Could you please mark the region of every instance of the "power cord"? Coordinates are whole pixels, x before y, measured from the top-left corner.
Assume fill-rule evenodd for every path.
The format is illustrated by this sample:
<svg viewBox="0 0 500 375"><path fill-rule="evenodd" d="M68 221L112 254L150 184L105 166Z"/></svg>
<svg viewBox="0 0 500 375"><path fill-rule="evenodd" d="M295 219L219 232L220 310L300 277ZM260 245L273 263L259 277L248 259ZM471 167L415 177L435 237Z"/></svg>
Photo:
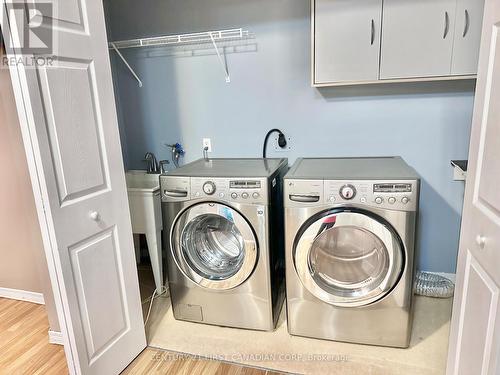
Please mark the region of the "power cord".
<svg viewBox="0 0 500 375"><path fill-rule="evenodd" d="M153 303L154 299L159 297L167 293L168 293L168 287L164 286L162 286L158 295L156 287L152 295L152 296L145 300L142 304L149 302L149 306L147 315L144 323L145 328L147 324L149 319L152 308Z"/></svg>
<svg viewBox="0 0 500 375"><path fill-rule="evenodd" d="M278 134L278 145L280 148L284 148L287 146L287 142L286 138L284 134L280 129L275 128L270 130L269 130L265 137L263 147L263 158L266 158L267 145L268 141L269 138L272 133L277 132Z"/></svg>

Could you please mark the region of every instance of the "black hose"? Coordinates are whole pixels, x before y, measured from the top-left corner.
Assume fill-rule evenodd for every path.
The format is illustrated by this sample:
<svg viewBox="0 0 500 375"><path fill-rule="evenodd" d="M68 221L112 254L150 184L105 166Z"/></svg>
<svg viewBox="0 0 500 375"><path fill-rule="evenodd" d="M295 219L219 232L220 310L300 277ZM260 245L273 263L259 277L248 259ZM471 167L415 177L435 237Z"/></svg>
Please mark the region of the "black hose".
<svg viewBox="0 0 500 375"><path fill-rule="evenodd" d="M268 131L265 137L263 147L263 158L266 158L266 153L268 140L270 136L273 132L278 132L279 134L279 146L283 148L286 147L286 139L283 132L280 130L276 128L275 128Z"/></svg>

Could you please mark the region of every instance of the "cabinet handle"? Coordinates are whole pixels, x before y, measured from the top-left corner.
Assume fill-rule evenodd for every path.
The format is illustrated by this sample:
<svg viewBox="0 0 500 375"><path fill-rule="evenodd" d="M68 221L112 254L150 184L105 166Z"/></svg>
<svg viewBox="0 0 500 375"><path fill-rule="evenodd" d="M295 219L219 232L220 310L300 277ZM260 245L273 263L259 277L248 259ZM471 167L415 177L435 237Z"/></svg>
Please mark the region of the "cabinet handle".
<svg viewBox="0 0 500 375"><path fill-rule="evenodd" d="M469 13L467 9L465 9L465 24L463 33L463 37L465 37L469 29L470 23L470 18Z"/></svg>
<svg viewBox="0 0 500 375"><path fill-rule="evenodd" d="M449 28L449 15L447 11L445 11L445 23L443 39L445 39L448 34Z"/></svg>
<svg viewBox="0 0 500 375"><path fill-rule="evenodd" d="M375 26L373 18L371 21L371 43L369 44L373 45L374 44L375 36Z"/></svg>

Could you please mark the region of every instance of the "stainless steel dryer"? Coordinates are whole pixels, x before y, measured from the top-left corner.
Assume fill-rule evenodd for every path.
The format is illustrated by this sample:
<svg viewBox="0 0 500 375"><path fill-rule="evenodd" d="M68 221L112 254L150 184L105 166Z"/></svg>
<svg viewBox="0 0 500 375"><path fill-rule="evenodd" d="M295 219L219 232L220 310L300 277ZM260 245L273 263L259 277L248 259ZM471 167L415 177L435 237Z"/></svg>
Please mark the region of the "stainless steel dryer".
<svg viewBox="0 0 500 375"><path fill-rule="evenodd" d="M289 334L358 343L400 347L408 347L410 338L412 321L412 289L414 270L415 235L418 212L419 190L419 177L400 157L381 158L299 159L285 176L284 200L285 210L287 315Z"/></svg>
<svg viewBox="0 0 500 375"><path fill-rule="evenodd" d="M287 159L201 159L160 177L165 242L168 246L167 256L170 291L174 315L176 319L226 326L262 330L274 329L284 298L284 242L282 204L282 179L288 168Z"/></svg>

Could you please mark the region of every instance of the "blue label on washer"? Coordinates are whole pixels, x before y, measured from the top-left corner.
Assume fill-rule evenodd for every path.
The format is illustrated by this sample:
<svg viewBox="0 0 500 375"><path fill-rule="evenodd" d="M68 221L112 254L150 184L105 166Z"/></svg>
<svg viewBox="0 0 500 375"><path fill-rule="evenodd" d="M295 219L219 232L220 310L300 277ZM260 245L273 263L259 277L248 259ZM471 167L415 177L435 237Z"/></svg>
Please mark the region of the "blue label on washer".
<svg viewBox="0 0 500 375"><path fill-rule="evenodd" d="M221 207L220 210L220 214L228 220L232 222L234 222L234 220L232 212L228 207Z"/></svg>

